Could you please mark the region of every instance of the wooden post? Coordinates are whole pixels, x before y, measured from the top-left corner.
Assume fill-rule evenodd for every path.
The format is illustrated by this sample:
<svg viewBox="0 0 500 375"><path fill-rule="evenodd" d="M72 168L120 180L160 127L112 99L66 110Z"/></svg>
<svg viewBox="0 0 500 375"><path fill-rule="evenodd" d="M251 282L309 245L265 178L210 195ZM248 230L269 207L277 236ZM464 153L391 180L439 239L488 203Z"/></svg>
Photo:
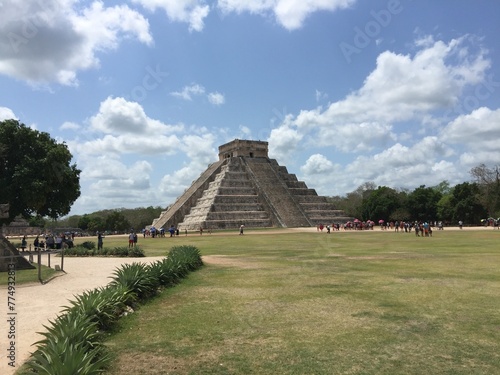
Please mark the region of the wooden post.
<svg viewBox="0 0 500 375"><path fill-rule="evenodd" d="M42 283L43 285L43 281L41 275L41 251L39 248L38 253L38 278L41 284Z"/></svg>
<svg viewBox="0 0 500 375"><path fill-rule="evenodd" d="M64 246L61 251L61 271L65 272L64 271Z"/></svg>

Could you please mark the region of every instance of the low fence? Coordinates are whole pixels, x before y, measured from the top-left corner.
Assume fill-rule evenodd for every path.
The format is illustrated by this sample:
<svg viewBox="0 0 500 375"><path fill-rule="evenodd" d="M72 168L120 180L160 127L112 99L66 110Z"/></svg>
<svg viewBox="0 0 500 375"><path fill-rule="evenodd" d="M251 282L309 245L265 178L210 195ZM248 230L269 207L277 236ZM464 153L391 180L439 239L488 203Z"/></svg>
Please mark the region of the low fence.
<svg viewBox="0 0 500 375"><path fill-rule="evenodd" d="M12 259L18 257L23 257L28 260L32 265L34 262L37 267L38 271L38 279L42 285L45 282L42 278L42 265L60 271L64 272L64 249L50 250L45 250L41 248L36 249L32 251L30 245L30 250L26 251L19 251L19 255L13 255L3 256L0 258L8 259ZM52 267L51 264L52 259L51 258L52 255L56 256L59 254L60 256L60 263L56 264ZM36 258L36 264L34 261Z"/></svg>

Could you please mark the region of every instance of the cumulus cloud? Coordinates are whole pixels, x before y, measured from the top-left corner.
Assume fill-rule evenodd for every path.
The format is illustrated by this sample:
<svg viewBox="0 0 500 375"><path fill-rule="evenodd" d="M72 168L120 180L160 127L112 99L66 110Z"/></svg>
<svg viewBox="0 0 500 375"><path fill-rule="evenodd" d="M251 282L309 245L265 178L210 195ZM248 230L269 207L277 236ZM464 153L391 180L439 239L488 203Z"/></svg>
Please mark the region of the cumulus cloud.
<svg viewBox="0 0 500 375"><path fill-rule="evenodd" d="M138 103L126 101L122 98L108 98L102 102L97 114L91 117L78 133L80 137L67 142L76 160L77 164L83 171L81 175L81 183L85 192L75 203L74 210L87 212L105 207L122 207L125 201L127 207L164 204L175 200L217 157L217 152L214 147L215 137L204 127L192 127L186 128L182 125L167 125L146 115L144 110ZM151 182L163 173L162 163L168 163L170 169L176 171L164 176L159 183ZM82 138L80 134L87 134L87 139Z"/></svg>
<svg viewBox="0 0 500 375"><path fill-rule="evenodd" d="M306 139L308 145L327 147L332 146L341 152L364 152L386 147L398 140L398 136L405 140L411 138L410 134L415 131L424 132L423 126L427 124L432 127L436 127L436 121L431 115L436 111L449 109L459 101L465 87L477 84L485 80L485 74L490 65L484 49L471 47L474 39L465 37L452 40L448 43L430 38L415 41L416 52L412 55L386 51L378 55L376 67L367 77L359 89L347 95L344 99L331 103L325 108L320 107L301 111L295 117L288 115L280 126L271 133L270 141L277 142L275 148L282 157L295 151L291 148L299 144L293 140ZM421 125L404 134L395 130L408 121L415 121Z"/></svg>
<svg viewBox="0 0 500 375"><path fill-rule="evenodd" d="M461 182L467 179L467 172L460 166L445 159L453 154L453 150L442 142L436 137L426 137L413 145L409 146L398 143L378 153L359 156L353 160L348 162L343 166L329 162L325 156L312 155L300 169L306 181L311 181L310 186L317 189L318 193L329 195L343 195L342 192L353 191L361 185L372 180L377 186L389 186L393 188L407 188L412 189L420 185L433 186L438 184L444 180L448 181L452 184Z"/></svg>
<svg viewBox="0 0 500 375"><path fill-rule="evenodd" d="M209 15L210 7L201 0L134 0L133 2L141 5L150 11L154 11L157 9L162 9L170 20L177 22L184 22L189 24L189 31L202 31L204 27L204 19Z"/></svg>
<svg viewBox="0 0 500 375"><path fill-rule="evenodd" d="M43 85L55 82L64 85L78 85L77 75L79 71L95 68L99 65L98 52L116 49L124 38L132 38L148 45L152 43L152 37L149 31L149 23L142 15L125 5L118 5L111 7L105 7L102 1L94 1L87 7L74 0L47 0L42 5L38 0L24 0L21 7L16 0L2 1L2 17L4 21L0 25L0 34L7 37L0 39L0 73L36 85Z"/></svg>
<svg viewBox="0 0 500 375"><path fill-rule="evenodd" d="M269 143L269 154L270 156L279 160L287 160L296 151L302 140L303 136L300 132L289 126L284 125L272 130L268 139Z"/></svg>
<svg viewBox="0 0 500 375"><path fill-rule="evenodd" d="M314 149L315 153L302 163L300 170L304 179L321 194L333 195L353 190L368 181L397 188L414 188L422 184L432 186L446 180L453 184L467 180L469 168L482 162L487 164L500 159L500 152L497 142L500 136L500 110L480 108L443 124L443 115L460 102L466 92L484 83L491 64L486 51L471 37L464 37L445 42L429 37L415 41L412 54L405 54L389 51L382 52L377 59L375 68L365 79L363 85L340 100L323 107L302 110L296 115L286 114L277 128L273 129L269 138L271 155L288 163L303 150ZM350 154L360 154L352 160ZM322 153L317 153L319 147L323 148Z"/></svg>
<svg viewBox="0 0 500 375"><path fill-rule="evenodd" d="M191 84L193 85L185 86L181 91L171 92L170 94L175 97L190 101L192 100L193 95L201 95L205 93L205 88L202 86L198 84Z"/></svg>
<svg viewBox="0 0 500 375"><path fill-rule="evenodd" d="M180 141L180 149L188 156L189 161L174 172L166 175L161 180L159 186L159 190L166 201L173 202L177 197L181 195L183 191L191 185L207 167L217 159L217 152L214 147L215 138L211 133L207 133L200 135L187 135L182 137Z"/></svg>
<svg viewBox="0 0 500 375"><path fill-rule="evenodd" d="M306 1L298 0L259 0L255 1L237 0L219 0L217 5L223 14L227 14L232 12L239 13L248 12L254 14L265 15L272 14L280 25L289 30L293 30L301 28L305 20L310 14L320 11L334 11L346 8L354 4L357 0L310 0Z"/></svg>
<svg viewBox="0 0 500 375"><path fill-rule="evenodd" d="M9 119L17 119L16 115L14 113L10 108L4 107L0 107L0 121L6 120Z"/></svg>
<svg viewBox="0 0 500 375"><path fill-rule="evenodd" d="M461 115L451 122L442 130L441 137L446 141L453 144L463 144L467 149L478 151L498 151L498 141L500 138L500 109L492 110L485 107L481 107L466 115Z"/></svg>
<svg viewBox="0 0 500 375"><path fill-rule="evenodd" d="M81 126L77 124L72 122L66 121L60 126L60 130L71 130L76 131L80 129L81 127Z"/></svg>
<svg viewBox="0 0 500 375"><path fill-rule="evenodd" d="M90 119L91 129L112 135L127 133L133 133L143 135L165 134L173 130L179 130L179 127L175 127L169 126L157 120L149 118L140 104L136 102L132 102L120 97L115 98L109 97L100 104L99 112Z"/></svg>
<svg viewBox="0 0 500 375"><path fill-rule="evenodd" d="M214 105L219 106L225 103L225 99L224 95L219 93L220 92L211 92L213 93L209 93L207 97L208 97L209 102Z"/></svg>
<svg viewBox="0 0 500 375"><path fill-rule="evenodd" d="M330 172L333 166L333 163L327 159L324 155L318 154L314 154L309 157L304 165L300 168L302 172L308 175L328 173Z"/></svg>

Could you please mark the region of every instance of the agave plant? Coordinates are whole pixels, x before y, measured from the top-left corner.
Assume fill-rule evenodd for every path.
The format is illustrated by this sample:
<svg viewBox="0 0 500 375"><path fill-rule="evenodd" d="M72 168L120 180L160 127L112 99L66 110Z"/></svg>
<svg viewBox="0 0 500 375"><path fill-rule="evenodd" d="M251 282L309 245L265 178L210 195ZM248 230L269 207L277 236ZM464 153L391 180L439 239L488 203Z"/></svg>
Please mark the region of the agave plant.
<svg viewBox="0 0 500 375"><path fill-rule="evenodd" d="M179 281L180 277L175 273L172 265L173 263L168 258L164 258L153 263L149 267L150 272L158 281L160 285L166 287L175 285Z"/></svg>
<svg viewBox="0 0 500 375"><path fill-rule="evenodd" d="M121 285L112 286L97 288L93 290L84 292L82 295L76 296L74 301L70 301L71 306L66 306L63 311L72 315L82 315L88 317L94 322L98 324L99 329L109 330L123 312L127 305L131 305L135 300L135 296L133 292L125 286Z"/></svg>
<svg viewBox="0 0 500 375"><path fill-rule="evenodd" d="M172 248L168 254L168 258L176 260L184 265L190 271L196 270L196 269L200 268L203 264L199 250L196 247L188 245L184 245L182 246L177 246Z"/></svg>
<svg viewBox="0 0 500 375"><path fill-rule="evenodd" d="M102 373L109 361L109 356L105 348L100 342L100 334L96 323L92 321L90 317L76 314L63 314L54 320L49 327L45 327L48 331L40 333L45 337L36 343L37 349L32 355L30 359L27 363L27 366L39 374L63 375L74 374L86 374L90 375Z"/></svg>
<svg viewBox="0 0 500 375"><path fill-rule="evenodd" d="M88 349L92 349L99 345L100 335L98 331L98 327L96 322L92 321L91 317L83 315L63 314L58 317L53 321L50 322L50 326L43 326L48 332L39 332L45 338L35 343L39 348L56 343L60 343L68 340L73 343L81 343Z"/></svg>
<svg viewBox="0 0 500 375"><path fill-rule="evenodd" d="M72 343L67 339L59 342L51 341L46 345L38 349L27 363L29 367L39 374L48 375L71 375L75 374L82 375L91 375L102 374L104 370L108 365L110 360L110 356L101 346L90 350L80 343Z"/></svg>
<svg viewBox="0 0 500 375"><path fill-rule="evenodd" d="M144 299L155 294L158 288L159 283L149 271L149 267L144 264L135 262L131 264L125 264L113 272L112 281L109 286L116 286L121 285L125 287L135 294L140 299Z"/></svg>

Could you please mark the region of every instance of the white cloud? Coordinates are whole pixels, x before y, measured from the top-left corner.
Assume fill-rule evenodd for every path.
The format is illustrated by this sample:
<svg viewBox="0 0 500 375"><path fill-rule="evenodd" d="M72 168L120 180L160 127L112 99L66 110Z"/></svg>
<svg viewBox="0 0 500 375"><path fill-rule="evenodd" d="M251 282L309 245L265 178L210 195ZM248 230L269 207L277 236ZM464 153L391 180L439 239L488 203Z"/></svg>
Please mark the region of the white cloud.
<svg viewBox="0 0 500 375"><path fill-rule="evenodd" d="M202 86L198 84L193 84L189 86L185 86L181 91L173 92L170 93L171 95L182 99L191 101L193 95L201 95L205 93L205 88Z"/></svg>
<svg viewBox="0 0 500 375"><path fill-rule="evenodd" d="M239 13L248 12L254 14L266 15L270 13L273 14L276 20L280 25L289 30L293 30L301 28L305 20L310 14L320 11L331 11L331 12L349 7L357 1L355 0L260 0L253 1L241 0L219 0L217 5L224 15L232 12Z"/></svg>
<svg viewBox="0 0 500 375"><path fill-rule="evenodd" d="M213 93L209 93L208 96L207 96L210 103L217 106L221 105L225 103L225 99L224 95L217 92L211 92Z"/></svg>
<svg viewBox="0 0 500 375"><path fill-rule="evenodd" d="M189 31L202 31L204 27L204 19L209 15L210 7L201 0L133 0L134 3L140 4L147 9L151 11L154 11L159 8L164 10L168 18L173 21L180 22L184 22L189 24Z"/></svg>
<svg viewBox="0 0 500 375"><path fill-rule="evenodd" d="M279 23L287 29L292 30L302 27L304 20L312 13L319 11L334 11L338 9L342 9L354 4L355 0L311 0L307 1L301 0L278 0L273 9Z"/></svg>
<svg viewBox="0 0 500 375"><path fill-rule="evenodd" d="M202 135L187 135L182 137L180 141L180 149L185 152L189 159L188 163L176 170L171 174L164 175L160 182L159 187L163 200L167 202L173 202L179 196L194 182L207 167L217 159L217 152L214 147L215 138L212 134L206 133Z"/></svg>
<svg viewBox="0 0 500 375"><path fill-rule="evenodd" d="M435 129L437 122L431 121L433 112L450 108L459 100L465 87L474 85L484 80L486 71L491 64L485 56L486 52L480 48L473 53L467 48L475 41L471 38L459 38L447 43L429 38L425 43L421 40L416 42L417 52L412 56L386 51L378 55L376 68L367 76L362 87L346 96L343 100L331 103L326 109L320 107L309 110L303 110L294 118L288 115L278 129L272 131L270 141L276 144L273 148L280 156L291 155L300 138L307 140L307 145L324 147L331 146L342 152L364 152L388 146L397 140L396 126L407 121L416 121L422 124L410 130L411 134L416 131L425 135L424 123ZM401 135L402 140L410 138L407 133Z"/></svg>
<svg viewBox="0 0 500 375"><path fill-rule="evenodd" d="M304 136L298 131L285 125L278 128L272 130L269 139L269 154L270 156L279 160L289 160L297 150Z"/></svg>
<svg viewBox="0 0 500 375"><path fill-rule="evenodd" d="M312 155L301 168L304 178L308 182L308 186L315 188L319 194L332 195L342 195L349 191L353 191L361 185L372 180L377 186L388 186L394 188L406 188L413 189L421 185L434 186L445 180L453 184L462 182L467 179L467 171L457 164L445 159L453 155L453 151L436 137L427 137L411 146L407 146L397 143L387 149L375 154L360 156L342 166L329 162L325 156Z"/></svg>
<svg viewBox="0 0 500 375"><path fill-rule="evenodd" d="M87 7L74 0L48 0L42 4L37 0L27 0L22 2L22 6L15 0L2 1L2 18L9 21L0 23L0 34L6 36L0 42L0 73L37 85L45 85L54 82L64 85L78 85L77 72L99 66L98 52L116 49L123 38L133 38L148 45L152 43L152 37L149 31L149 23L143 16L125 5L107 7L100 1L94 1Z"/></svg>
<svg viewBox="0 0 500 375"><path fill-rule="evenodd" d="M16 115L14 113L10 108L4 107L0 107L0 121L6 120L9 119L17 119Z"/></svg>
<svg viewBox="0 0 500 375"><path fill-rule="evenodd" d="M315 91L315 95L316 101L320 101L321 100L326 99L328 98L328 94L322 92L316 89Z"/></svg>
<svg viewBox="0 0 500 375"><path fill-rule="evenodd" d="M144 110L140 104L136 102L132 102L120 97L115 98L109 97L100 104L99 113L90 118L91 129L112 135L133 133L145 136L153 136L166 134L173 130L179 130L183 127L177 126L173 127L156 120L150 118L145 114Z"/></svg>
<svg viewBox="0 0 500 375"><path fill-rule="evenodd" d="M252 132L250 128L246 126L242 125L239 125L239 128L240 132L243 136L238 138L249 139L251 139L251 136Z"/></svg>
<svg viewBox="0 0 500 375"><path fill-rule="evenodd" d="M329 173L333 167L333 163L327 159L324 155L318 154L314 154L309 157L306 162L305 165L300 168L302 172L308 175L320 174Z"/></svg>
<svg viewBox="0 0 500 375"><path fill-rule="evenodd" d="M455 144L462 144L470 150L479 151L499 151L500 129L500 109L492 110L483 106L469 114L460 116L446 126L441 133L441 137L447 142Z"/></svg>
<svg viewBox="0 0 500 375"><path fill-rule="evenodd" d="M81 127L81 126L77 124L72 122L66 121L61 125L59 129L62 130L71 130L76 131L80 129Z"/></svg>
<svg viewBox="0 0 500 375"><path fill-rule="evenodd" d="M67 141L79 167L83 170L81 180L83 194L75 203L73 210L87 212L104 208L133 207L152 205L161 205L173 201L217 158L217 152L214 147L215 138L206 128L193 126L185 130L184 126L171 126L152 119L146 115L143 108L137 103L129 102L122 98L109 98L102 102L98 113L88 121L88 129L81 129L80 134L84 134L89 138ZM161 178L165 169L174 171ZM137 132L138 127L143 131Z"/></svg>
<svg viewBox="0 0 500 375"><path fill-rule="evenodd" d="M500 110L478 109L467 115L463 115L452 121L443 130L442 114L460 102L467 87L471 88L484 83L485 75L491 64L486 55L486 51L476 45L473 38L464 37L448 42L436 41L432 37L415 42L416 52L412 55L405 55L387 51L378 55L376 68L367 76L362 87L326 107L300 111L296 116L286 115L281 124L270 133L270 155L288 162L303 149L313 149L324 148L324 153L311 155L300 168L305 180L320 193L329 195L344 194L369 181L382 185L412 189L423 184L430 187L446 180L453 184L466 181L471 167L482 162L489 163L493 160L500 160L498 141L500 137ZM352 160L347 155L359 152L359 157ZM472 152L463 153L462 147ZM333 164L338 159L341 164Z"/></svg>

